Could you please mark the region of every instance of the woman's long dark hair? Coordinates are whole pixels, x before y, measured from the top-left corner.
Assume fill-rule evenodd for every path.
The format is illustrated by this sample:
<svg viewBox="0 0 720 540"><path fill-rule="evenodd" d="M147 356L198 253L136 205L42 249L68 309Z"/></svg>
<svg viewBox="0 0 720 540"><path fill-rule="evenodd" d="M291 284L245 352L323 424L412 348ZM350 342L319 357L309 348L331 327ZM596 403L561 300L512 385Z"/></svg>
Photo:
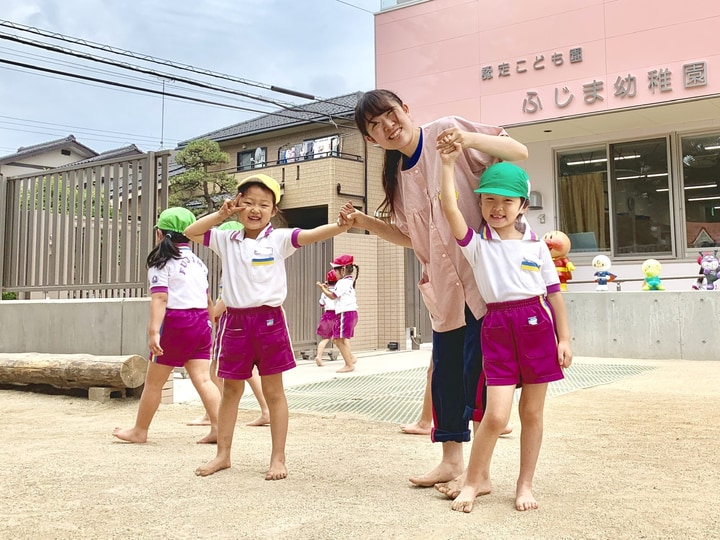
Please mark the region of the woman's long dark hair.
<svg viewBox="0 0 720 540"><path fill-rule="evenodd" d="M355 109L355 123L364 137L371 137L367 129L367 124L372 118L382 115L397 105L403 106L402 99L391 91L382 89L378 89L363 93L358 100ZM403 154L397 150L385 150L382 184L385 196L383 201L376 211L376 216L389 218L393 212L393 204L398 183L398 170Z"/></svg>
<svg viewBox="0 0 720 540"><path fill-rule="evenodd" d="M159 230L164 236L161 242L154 247L149 254L146 261L147 268L154 267L158 269L163 269L170 259L179 259L182 257L176 243L189 243L189 239L180 233L171 231Z"/></svg>

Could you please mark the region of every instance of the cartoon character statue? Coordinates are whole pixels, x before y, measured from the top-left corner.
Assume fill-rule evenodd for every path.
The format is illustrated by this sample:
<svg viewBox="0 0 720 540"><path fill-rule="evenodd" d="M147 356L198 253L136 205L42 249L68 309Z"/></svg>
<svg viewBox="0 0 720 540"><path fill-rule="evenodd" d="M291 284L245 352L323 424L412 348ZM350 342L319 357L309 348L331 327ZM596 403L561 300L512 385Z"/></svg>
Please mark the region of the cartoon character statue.
<svg viewBox="0 0 720 540"><path fill-rule="evenodd" d="M572 273L575 269L575 265L566 257L571 248L571 242L568 236L560 230L548 231L543 237L543 241L545 242L549 249L559 277L560 283L560 288L563 292L567 290L567 281L572 280Z"/></svg>
<svg viewBox="0 0 720 540"><path fill-rule="evenodd" d="M645 276L644 282L642 290L665 290L664 286L661 282L660 275L662 268L660 262L655 259L648 259L642 263L642 270Z"/></svg>
<svg viewBox="0 0 720 540"><path fill-rule="evenodd" d="M596 255L592 261L592 267L596 270L594 274L595 280L597 284L596 289L598 291L608 291L608 283L614 281L617 277L614 273L610 272L611 262L609 258L605 255Z"/></svg>
<svg viewBox="0 0 720 540"><path fill-rule="evenodd" d="M715 250L712 254L700 252L697 261L700 266L699 276L692 288L695 290L715 290L715 283L720 277L720 261L717 256L718 250Z"/></svg>

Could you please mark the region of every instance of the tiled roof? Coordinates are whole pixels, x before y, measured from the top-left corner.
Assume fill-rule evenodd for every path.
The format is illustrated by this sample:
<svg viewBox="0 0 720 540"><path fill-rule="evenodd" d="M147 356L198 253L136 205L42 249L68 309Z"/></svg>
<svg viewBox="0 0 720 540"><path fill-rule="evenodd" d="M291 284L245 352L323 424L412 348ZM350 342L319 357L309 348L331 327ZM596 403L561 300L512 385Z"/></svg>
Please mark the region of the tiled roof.
<svg viewBox="0 0 720 540"><path fill-rule="evenodd" d="M126 146L106 151L89 158L66 165L74 167L74 166L94 162L106 160L115 158L128 157L136 155L143 155L143 153L134 143Z"/></svg>
<svg viewBox="0 0 720 540"><path fill-rule="evenodd" d="M99 155L95 151L77 141L73 134L67 137L63 138L25 147L20 147L16 153L0 157L0 164L13 162L40 154L67 146L71 144L75 148L77 152L91 156Z"/></svg>
<svg viewBox="0 0 720 540"><path fill-rule="evenodd" d="M297 126L323 120L328 121L334 118L351 119L354 113L354 109L361 92L355 92L345 95L316 101L289 109L281 109L258 117L201 135L179 143L179 148L188 144L191 140L200 139L207 139L219 141Z"/></svg>

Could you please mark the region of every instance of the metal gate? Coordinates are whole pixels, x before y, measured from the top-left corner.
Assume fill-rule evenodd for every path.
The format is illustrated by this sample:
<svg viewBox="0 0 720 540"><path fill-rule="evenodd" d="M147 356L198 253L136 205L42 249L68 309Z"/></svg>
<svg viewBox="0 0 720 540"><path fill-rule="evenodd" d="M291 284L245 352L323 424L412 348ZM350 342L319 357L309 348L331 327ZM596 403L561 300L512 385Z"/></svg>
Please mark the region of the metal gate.
<svg viewBox="0 0 720 540"><path fill-rule="evenodd" d="M423 300L417 284L420 280L422 275L422 268L420 263L415 256L412 250L405 248L405 301L406 327L411 329L411 337L415 344L432 342L432 329L429 312Z"/></svg>

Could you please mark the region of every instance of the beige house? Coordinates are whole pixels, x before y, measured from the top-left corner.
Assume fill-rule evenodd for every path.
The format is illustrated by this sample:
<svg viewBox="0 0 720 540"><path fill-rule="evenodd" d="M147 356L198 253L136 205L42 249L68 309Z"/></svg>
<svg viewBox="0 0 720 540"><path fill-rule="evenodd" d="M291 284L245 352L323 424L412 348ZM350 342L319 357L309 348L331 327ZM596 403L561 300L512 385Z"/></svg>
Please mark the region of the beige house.
<svg viewBox="0 0 720 540"><path fill-rule="evenodd" d="M5 177L30 174L35 171L42 171L59 167L98 156L97 152L78 142L72 134L67 137L26 147L20 147L16 153L0 157L0 173Z"/></svg>
<svg viewBox="0 0 720 540"><path fill-rule="evenodd" d="M257 171L270 175L280 183L284 193L280 205L281 215L286 225L292 227L310 228L336 220L340 208L347 200L366 212L373 213L383 200L381 181L383 151L366 141L355 127L353 115L359 92L285 109L198 136L216 141L230 157L230 164L223 169L241 179ZM331 252L316 260L304 256L302 250L288 261L289 296L286 305L292 330L302 324L313 333L320 313L317 303L319 293L313 282L324 279L332 257L345 253L353 254L360 269L357 290L359 306L359 322L353 344L356 350L383 349L391 342L398 342L401 349L406 347L406 328L427 326L426 338L430 337L428 318L415 287L416 262L412 254L363 231L352 230L330 241ZM300 274L310 284L295 281ZM292 271L299 262L303 265L302 271Z"/></svg>

